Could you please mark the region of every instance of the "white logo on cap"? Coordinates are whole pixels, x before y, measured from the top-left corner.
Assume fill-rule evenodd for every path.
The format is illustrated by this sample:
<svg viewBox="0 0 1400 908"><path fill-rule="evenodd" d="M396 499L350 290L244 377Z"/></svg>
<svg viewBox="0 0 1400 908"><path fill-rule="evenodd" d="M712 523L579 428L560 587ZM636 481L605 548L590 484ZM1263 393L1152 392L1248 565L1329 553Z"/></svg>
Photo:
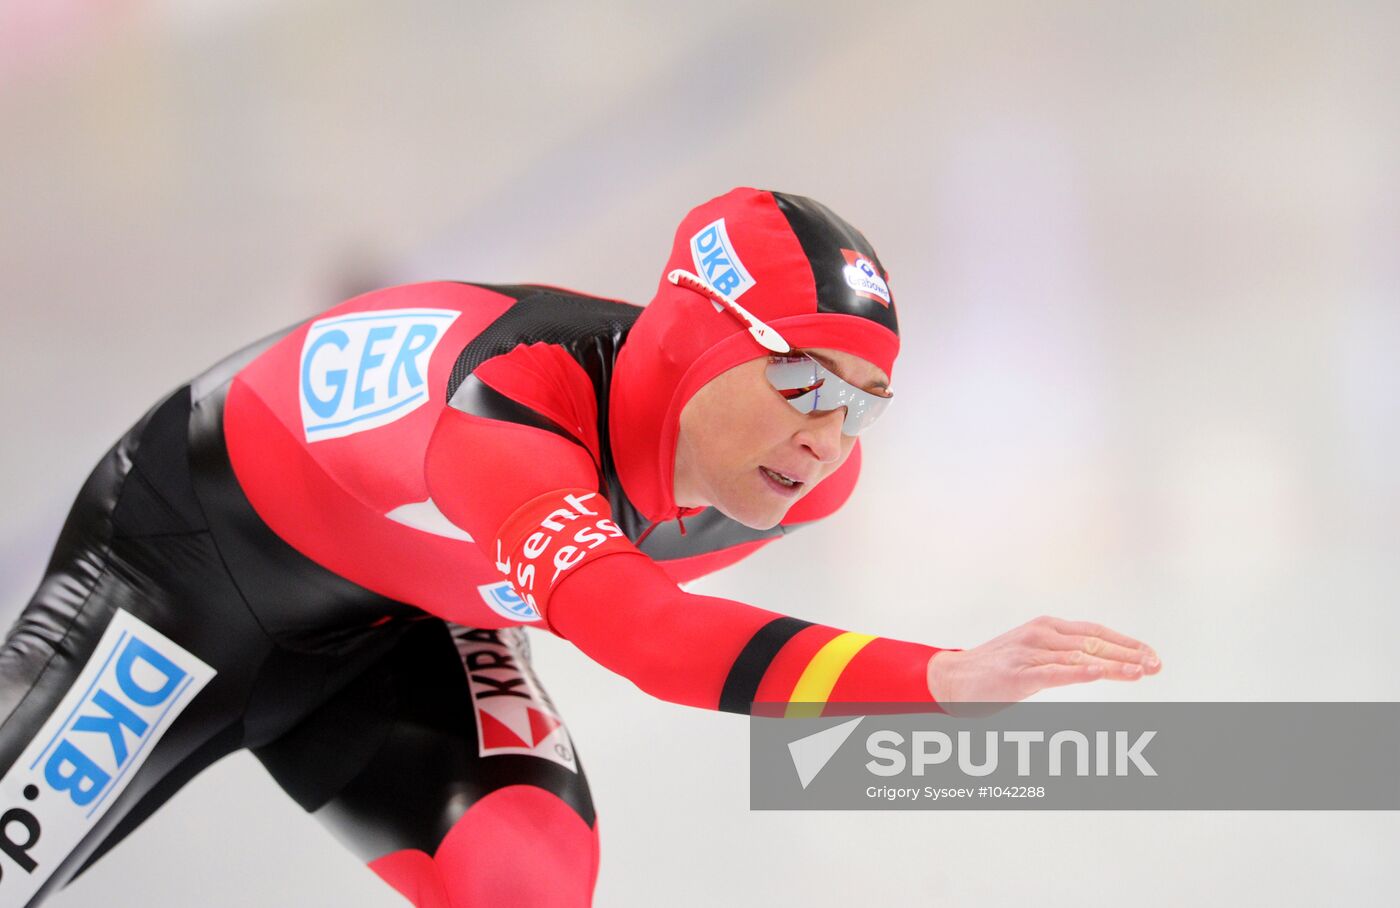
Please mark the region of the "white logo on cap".
<svg viewBox="0 0 1400 908"><path fill-rule="evenodd" d="M847 257L850 261L843 269L843 276L848 285L859 295L872 299L877 299L887 305L892 302L889 287L869 259L861 255L852 255L848 253Z"/></svg>

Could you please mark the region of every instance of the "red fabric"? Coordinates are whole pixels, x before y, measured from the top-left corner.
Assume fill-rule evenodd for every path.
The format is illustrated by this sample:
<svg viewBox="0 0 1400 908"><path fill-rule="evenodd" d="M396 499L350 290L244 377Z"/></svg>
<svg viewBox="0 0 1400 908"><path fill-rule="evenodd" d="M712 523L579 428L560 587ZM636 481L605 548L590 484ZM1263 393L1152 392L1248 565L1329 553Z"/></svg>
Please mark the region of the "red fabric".
<svg viewBox="0 0 1400 908"><path fill-rule="evenodd" d="M611 510L606 498L594 491L581 488L555 490L530 500L514 512L499 529L496 538L496 566L511 583L517 594L532 606L548 622L548 602L554 588L582 565L613 554L640 553L611 517Z"/></svg>
<svg viewBox="0 0 1400 908"><path fill-rule="evenodd" d="M886 638L878 637L865 645L844 668L827 699L827 703L896 704L937 705L927 686L927 665L940 648ZM756 703L784 704L789 701L799 678L813 656L840 632L832 628L816 625L800 632L781 651L770 666L756 695ZM834 714L840 710L828 708L824 714Z"/></svg>
<svg viewBox="0 0 1400 908"><path fill-rule="evenodd" d="M370 862L367 866L417 908L455 908L449 898L442 875L432 857L418 849L406 849L389 854Z"/></svg>
<svg viewBox="0 0 1400 908"><path fill-rule="evenodd" d="M445 281L388 288L352 298L293 330L239 372L231 384L224 408L224 432L232 466L242 489L261 519L279 536L308 558L364 587L469 626L499 627L512 622L487 608L475 587L501 579L492 564L472 542L436 535L385 518L395 507L428 499L423 453L437 428L449 375L459 350L512 303L511 298L480 288ZM400 419L370 431L309 443L304 436L298 389L303 347L312 322L394 309L443 309L460 313L435 347L426 373L427 402Z"/></svg>
<svg viewBox="0 0 1400 908"><path fill-rule="evenodd" d="M665 275L675 268L694 270L689 239L711 222L724 217L728 235L755 283L739 300L744 308L779 331L790 342L798 346L835 348L863 357L891 374L900 343L897 334L871 321L852 315L817 312L817 293L810 262L771 193L741 187L693 209L679 226L655 296L632 328L618 361L610 395L610 432L620 480L632 503L650 520L667 519L676 513L672 484L679 411L700 386L727 369L765 353L739 323L694 292L670 284Z"/></svg>
<svg viewBox="0 0 1400 908"><path fill-rule="evenodd" d="M589 827L572 808L547 791L528 785L510 785L495 790L472 805L450 831L432 857L417 849L394 852L370 862L369 867L418 908L496 908L500 906L529 906L533 908L576 908L591 905L599 866L598 824Z"/></svg>
<svg viewBox="0 0 1400 908"><path fill-rule="evenodd" d="M686 593L676 588L664 571L640 553L592 562L570 573L554 590L550 616L552 628L598 663L628 678L644 692L668 701L709 709L717 708L726 678L746 644L758 630L780 614L727 599ZM843 671L828 701L934 703L925 681L927 665L937 648L879 638L866 645ZM812 656L842 630L815 624L800 632L783 647L767 669L756 700L786 701Z"/></svg>
<svg viewBox="0 0 1400 908"><path fill-rule="evenodd" d="M642 690L660 699L701 708L716 709L729 670L747 642L764 625L780 614L726 599L684 593L652 560L640 553L603 558L570 573L554 590L550 610L551 627L599 664L629 679Z"/></svg>
<svg viewBox="0 0 1400 908"><path fill-rule="evenodd" d="M597 489L597 470L587 451L580 445L545 430L473 416L449 407L443 410L438 425L428 445L424 465L427 487L442 513L476 540L495 580L502 578L495 566L495 541L502 526L526 501L561 488Z"/></svg>
<svg viewBox="0 0 1400 908"><path fill-rule="evenodd" d="M475 585L500 580L494 566L473 543L421 532L385 519L383 509L369 504L319 462L301 439L293 434L248 382L235 378L226 402L226 439L239 483L258 514L279 536L313 561L375 592L471 626L501 626L503 621L483 607ZM425 489L399 492L401 502L427 498ZM384 459L386 470L392 469L392 458ZM451 571L441 570L447 563L457 567Z"/></svg>
<svg viewBox="0 0 1400 908"><path fill-rule="evenodd" d="M509 561L517 592L546 616L547 626L595 660L660 699L713 710L735 661L755 632L780 614L730 600L685 593L675 585L678 579L693 579L758 549L759 542L660 566L627 542L613 537L594 554L553 579L554 540L537 539L541 551L532 559L522 559L522 550L545 516L566 505L563 494L586 495L597 488L597 472L585 448L550 431L473 416L447 408L429 446L426 470L429 489L445 515L471 533L484 555L498 566ZM568 401L573 397L566 383L588 381L583 372L532 348L519 347L500 359L512 360L509 367L491 371L491 380L514 399ZM882 699L928 702L928 690L911 690L907 679L922 677L933 649L905 645L875 648L876 657L854 660L841 681L862 694L879 689L882 675L899 680ZM779 652L760 687L759 698L786 699L813 653L840 631L816 625L801 632ZM826 517L850 496L861 466L858 446L845 465L789 510L785 525ZM586 500L590 521L607 514L602 495ZM518 576L523 562L539 562L528 586ZM555 404L550 417L558 424L571 417L567 405ZM575 534L574 520L560 522ZM531 392L531 381L547 386Z"/></svg>
<svg viewBox="0 0 1400 908"><path fill-rule="evenodd" d="M507 354L492 358L478 366L473 375L495 390L551 420L582 443L596 462L600 461L600 446L597 428L598 419L596 394L588 377L580 365L559 346L536 343L518 346Z"/></svg>
<svg viewBox="0 0 1400 908"><path fill-rule="evenodd" d="M306 459L344 489L342 493L379 514L405 502L425 498L421 453L437 422L451 371L460 349L510 306L511 298L480 288L445 281L388 288L361 295L334 307L294 329L237 374L235 382L243 386L302 448ZM436 345L426 376L427 403L388 425L338 438L306 442L298 391L303 346L312 323L363 313L405 309L437 309L461 312ZM245 431L240 423L243 414L237 400L225 405L225 427L235 471L246 490L260 497L253 505L279 535L283 526L293 538L305 535L297 526L304 512L315 509L315 498L308 502L292 481L279 481L280 459L261 454L259 431Z"/></svg>
<svg viewBox="0 0 1400 908"><path fill-rule="evenodd" d="M828 702L927 704L933 702L927 679L927 667L930 660L941 649L882 637L871 641L858 652L846 666L828 698Z"/></svg>
<svg viewBox="0 0 1400 908"><path fill-rule="evenodd" d="M756 694L756 702L774 702L785 703L789 700L798 680L812 658L823 646L840 633L838 629L814 624L794 636L773 660Z"/></svg>
<svg viewBox="0 0 1400 908"><path fill-rule="evenodd" d="M357 317L362 328L385 310L434 309L452 316L427 362L427 396L397 415L337 435L328 424L314 440L299 396L303 366L325 335L308 344L308 325L294 331L240 373L228 398L225 423L233 465L253 505L274 530L309 557L359 584L470 626L497 627L507 623L474 588L501 581L497 561L516 564L546 511L521 507L557 490L598 491L606 451L631 502L651 521L678 514L671 490L679 412L699 387L726 369L764 353L736 322L693 293L662 280L657 296L633 324L610 375L607 439L597 437L598 394L586 372L562 348L547 344L523 344L480 365L474 373L483 383L559 426L579 443L546 430L461 413L442 399L459 350L511 304L492 291L458 284L426 284L381 291L350 300L310 324ZM714 709L733 663L755 633L779 614L723 599L689 595L676 588L674 576L692 577L758 549L757 543L690 559L667 572L629 545L609 542L606 557L589 557L560 573L551 590L525 589L549 610L549 626L601 663L663 699ZM832 347L864 357L890 373L899 344L895 332L863 317L818 311L812 266L771 194L742 188L696 208L679 227L667 267L692 267L689 240L720 216L755 283L743 294L742 305L798 345ZM911 693L932 649L871 643L848 667L833 695L880 693L882 699ZM353 363L325 347L341 392L357 388L369 368L382 384L399 360L363 339L336 347ZM785 526L831 514L850 495L860 468L859 447L845 466L790 509ZM805 630L773 660L763 690L789 689L806 665L802 655L836 630ZM406 526L388 514L414 502L431 505L454 526L436 530Z"/></svg>

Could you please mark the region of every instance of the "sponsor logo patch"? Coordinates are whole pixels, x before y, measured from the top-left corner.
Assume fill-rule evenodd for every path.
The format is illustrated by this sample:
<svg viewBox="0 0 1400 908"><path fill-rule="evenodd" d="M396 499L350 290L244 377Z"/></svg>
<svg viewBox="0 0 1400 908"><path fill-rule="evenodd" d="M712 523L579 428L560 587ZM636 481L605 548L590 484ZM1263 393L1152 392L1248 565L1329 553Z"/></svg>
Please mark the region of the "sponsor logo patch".
<svg viewBox="0 0 1400 908"><path fill-rule="evenodd" d="M514 590L508 580L495 583L479 585L477 589L485 602L492 611L508 619L525 622L538 622L541 617L534 607L523 599Z"/></svg>
<svg viewBox="0 0 1400 908"><path fill-rule="evenodd" d="M542 495L525 504L511 516L501 528L496 543L496 567L511 584L515 592L539 615L547 614L549 597L560 578L586 560L635 549L622 530L610 517L611 512L606 498L586 489L564 489Z"/></svg>
<svg viewBox="0 0 1400 908"><path fill-rule="evenodd" d="M386 425L408 415L429 400L428 365L436 345L461 312L432 308L356 312L314 321L307 332L301 354L299 376L300 405L306 441L311 442L342 437Z"/></svg>
<svg viewBox="0 0 1400 908"><path fill-rule="evenodd" d="M561 718L539 684L528 661L524 631L518 627L499 630L461 629L454 633L468 676L478 736L479 754L483 757L502 755L526 755L549 760L574 772L578 771L571 740Z"/></svg>
<svg viewBox="0 0 1400 908"><path fill-rule="evenodd" d="M693 236L689 242L696 273L703 278L713 287L735 300L757 284L749 274L736 254L727 234L724 218L720 218L707 226Z"/></svg>
<svg viewBox="0 0 1400 908"><path fill-rule="evenodd" d="M129 613L118 610L85 666L57 708L0 782L0 905L23 905L106 813L183 710L216 674L212 668Z"/></svg>
<svg viewBox="0 0 1400 908"><path fill-rule="evenodd" d="M888 306L892 303L892 297L886 281L868 257L853 250L843 249L841 251L847 263L843 269L843 275L846 282L859 296L876 301Z"/></svg>

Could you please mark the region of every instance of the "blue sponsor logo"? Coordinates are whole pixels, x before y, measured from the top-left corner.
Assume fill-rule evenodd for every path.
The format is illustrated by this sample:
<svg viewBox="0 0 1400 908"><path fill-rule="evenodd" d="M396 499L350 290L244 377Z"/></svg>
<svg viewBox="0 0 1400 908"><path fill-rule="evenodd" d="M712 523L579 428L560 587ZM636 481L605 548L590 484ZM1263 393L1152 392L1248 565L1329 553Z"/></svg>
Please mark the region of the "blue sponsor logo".
<svg viewBox="0 0 1400 908"><path fill-rule="evenodd" d="M481 585L478 589L483 599L491 609L502 616L523 622L540 621L540 616L536 609L517 594L508 581L502 581L496 583Z"/></svg>
<svg viewBox="0 0 1400 908"><path fill-rule="evenodd" d="M315 321L309 328L303 345L299 374L299 389L304 430L308 442L341 437L385 425L409 414L429 400L428 367L431 356L442 336L460 313L452 310L411 309L353 313Z"/></svg>
<svg viewBox="0 0 1400 908"><path fill-rule="evenodd" d="M42 759L42 777L48 789L69 798L74 805L89 808L88 817L96 809L162 725L169 711L191 680L189 673L142 638L124 633L98 676L65 723L29 767L35 770Z"/></svg>
<svg viewBox="0 0 1400 908"><path fill-rule="evenodd" d="M23 874L0 875L0 904L22 904L36 891L116 800L181 712L216 674L213 669L124 610L117 610L90 658L57 707L0 782L0 856L0 866L17 867Z"/></svg>
<svg viewBox="0 0 1400 908"><path fill-rule="evenodd" d="M724 219L722 218L707 226L693 236L690 242L692 257L697 274L713 287L732 299L736 300L756 284L736 254L728 237Z"/></svg>

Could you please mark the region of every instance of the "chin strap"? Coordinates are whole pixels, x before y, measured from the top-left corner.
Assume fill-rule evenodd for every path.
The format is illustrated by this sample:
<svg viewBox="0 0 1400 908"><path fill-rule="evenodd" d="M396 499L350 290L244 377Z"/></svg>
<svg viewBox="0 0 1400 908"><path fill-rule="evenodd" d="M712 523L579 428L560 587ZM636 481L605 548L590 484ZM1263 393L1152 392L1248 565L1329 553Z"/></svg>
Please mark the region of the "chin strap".
<svg viewBox="0 0 1400 908"><path fill-rule="evenodd" d="M674 518L678 522L680 536L686 536L687 532L683 521L685 516L692 516L703 511L703 507L695 508L680 508ZM650 523L642 532L636 540L635 545L640 546L645 539L667 519L659 519Z"/></svg>

